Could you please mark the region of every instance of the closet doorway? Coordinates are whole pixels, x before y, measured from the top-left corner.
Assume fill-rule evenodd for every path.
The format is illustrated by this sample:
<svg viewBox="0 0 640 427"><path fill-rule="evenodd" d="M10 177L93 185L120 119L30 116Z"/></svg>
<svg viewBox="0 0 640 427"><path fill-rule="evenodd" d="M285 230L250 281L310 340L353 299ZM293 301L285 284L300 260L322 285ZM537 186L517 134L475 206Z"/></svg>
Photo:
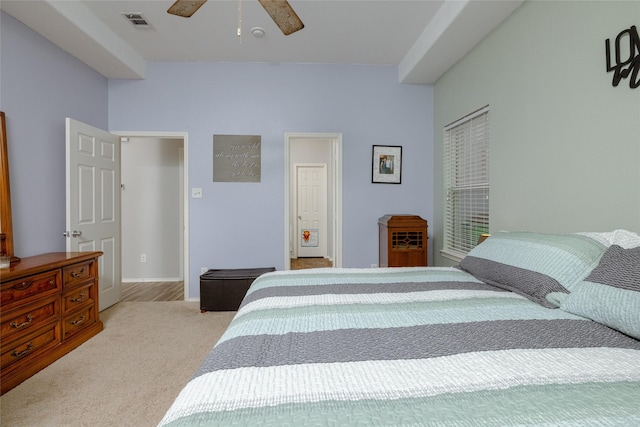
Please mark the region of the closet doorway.
<svg viewBox="0 0 640 427"><path fill-rule="evenodd" d="M144 286L147 282L150 287L162 283L169 285L180 283L183 290L183 299L188 299L188 219L187 180L188 174L187 159L188 145L186 133L166 132L118 132L121 139L121 186L122 204L121 208L122 230L122 284L135 284Z"/></svg>

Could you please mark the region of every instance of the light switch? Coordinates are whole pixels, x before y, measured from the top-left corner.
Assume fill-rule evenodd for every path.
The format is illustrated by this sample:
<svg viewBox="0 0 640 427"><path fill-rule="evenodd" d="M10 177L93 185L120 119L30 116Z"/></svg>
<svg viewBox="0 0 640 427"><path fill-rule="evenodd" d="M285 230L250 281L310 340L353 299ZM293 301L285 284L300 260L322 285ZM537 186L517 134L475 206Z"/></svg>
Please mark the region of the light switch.
<svg viewBox="0 0 640 427"><path fill-rule="evenodd" d="M202 198L203 196L202 188L192 188L192 198Z"/></svg>

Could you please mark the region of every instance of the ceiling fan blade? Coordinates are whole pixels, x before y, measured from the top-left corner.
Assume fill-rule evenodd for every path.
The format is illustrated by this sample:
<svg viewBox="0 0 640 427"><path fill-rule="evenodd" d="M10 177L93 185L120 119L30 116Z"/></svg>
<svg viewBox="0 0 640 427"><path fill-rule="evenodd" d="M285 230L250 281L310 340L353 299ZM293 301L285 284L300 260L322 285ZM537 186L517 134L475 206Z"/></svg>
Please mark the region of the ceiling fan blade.
<svg viewBox="0 0 640 427"><path fill-rule="evenodd" d="M304 25L296 13L290 5L287 0L259 0L260 3L272 18L277 25L286 36L304 28Z"/></svg>
<svg viewBox="0 0 640 427"><path fill-rule="evenodd" d="M208 0L178 0L166 11L171 14L183 17L190 17Z"/></svg>

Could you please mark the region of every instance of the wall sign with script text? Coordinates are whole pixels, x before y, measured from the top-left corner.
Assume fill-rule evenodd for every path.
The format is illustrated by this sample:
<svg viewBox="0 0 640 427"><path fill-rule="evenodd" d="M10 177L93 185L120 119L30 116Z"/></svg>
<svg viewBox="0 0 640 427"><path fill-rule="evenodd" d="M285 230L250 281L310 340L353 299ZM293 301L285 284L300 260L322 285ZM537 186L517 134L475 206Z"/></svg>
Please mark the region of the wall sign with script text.
<svg viewBox="0 0 640 427"><path fill-rule="evenodd" d="M636 26L633 26L620 32L613 41L607 38L605 42L606 68L607 72L613 72L612 85L616 88L622 79L628 79L630 88L634 89L640 87L640 38Z"/></svg>
<svg viewBox="0 0 640 427"><path fill-rule="evenodd" d="M213 182L261 182L261 136L257 135L214 135L213 142Z"/></svg>

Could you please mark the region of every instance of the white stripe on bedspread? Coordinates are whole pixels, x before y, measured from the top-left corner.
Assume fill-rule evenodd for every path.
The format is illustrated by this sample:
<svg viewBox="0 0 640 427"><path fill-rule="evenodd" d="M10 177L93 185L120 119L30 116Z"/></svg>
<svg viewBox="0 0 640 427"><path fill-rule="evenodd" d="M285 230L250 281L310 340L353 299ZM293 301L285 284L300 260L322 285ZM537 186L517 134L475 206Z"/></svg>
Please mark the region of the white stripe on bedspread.
<svg viewBox="0 0 640 427"><path fill-rule="evenodd" d="M592 382L640 381L640 366L637 350L602 348L515 350L469 353L431 359L351 362L345 363L291 365L259 368L254 367L208 373L193 379L183 390L174 403L165 422L193 412L231 410L245 408L271 406L287 403L316 402L330 400L390 399L429 396L450 393L505 389L521 385L570 384Z"/></svg>
<svg viewBox="0 0 640 427"><path fill-rule="evenodd" d="M321 268L302 270L285 270L266 273L257 278L249 289L248 294L256 290L275 285L280 286L296 286L359 283L377 284L382 283L417 282L425 281L430 282L453 281L483 283L473 276L459 269L452 267L392 267L388 268Z"/></svg>
<svg viewBox="0 0 640 427"><path fill-rule="evenodd" d="M248 303L238 311L238 317L252 311L267 309L316 306L331 306L357 304L388 304L422 302L447 301L451 300L477 298L493 298L526 299L521 296L511 292L501 292L477 290L439 290L433 291L397 293L353 294L333 294L267 297Z"/></svg>

